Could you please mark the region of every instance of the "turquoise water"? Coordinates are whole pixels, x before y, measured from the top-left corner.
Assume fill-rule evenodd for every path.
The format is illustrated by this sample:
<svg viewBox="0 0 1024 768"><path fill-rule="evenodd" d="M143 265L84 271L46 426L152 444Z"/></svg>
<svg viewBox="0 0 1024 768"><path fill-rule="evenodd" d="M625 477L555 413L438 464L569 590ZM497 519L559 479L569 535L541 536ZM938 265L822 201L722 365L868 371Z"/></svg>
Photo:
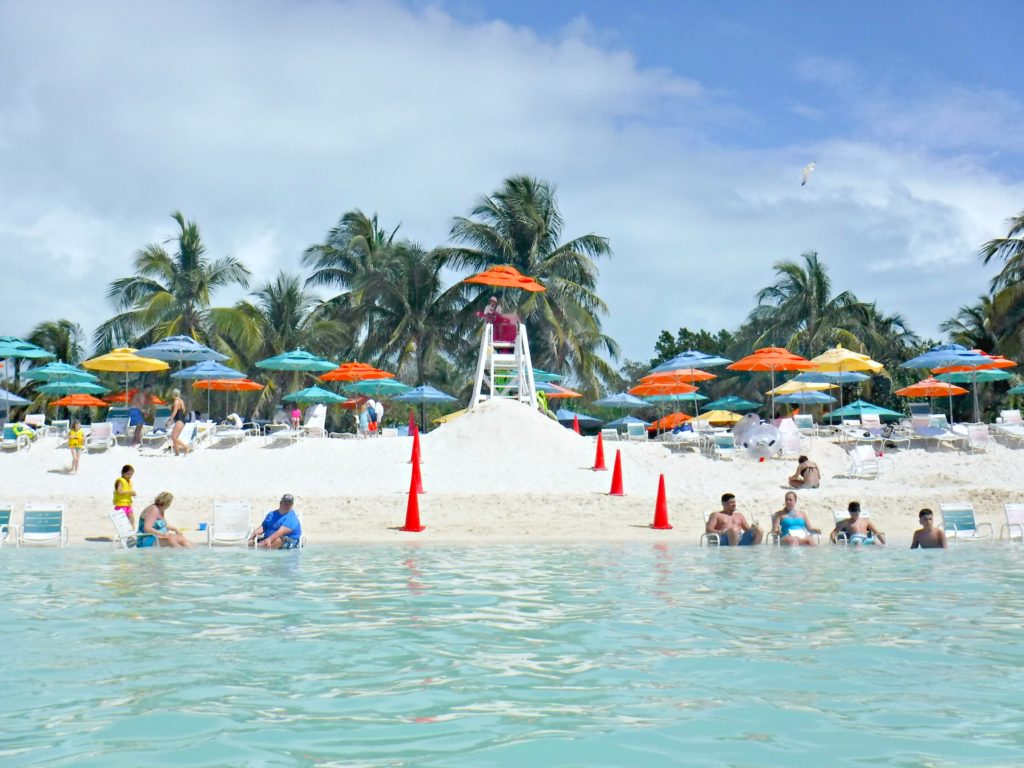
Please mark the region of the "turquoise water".
<svg viewBox="0 0 1024 768"><path fill-rule="evenodd" d="M1024 547L962 546L946 552L844 550L782 551L772 547L718 552L670 545L449 546L432 544L325 548L258 554L235 551L0 550L0 591L4 655L0 670L0 766L193 766L644 766L1021 765L1024 759Z"/></svg>

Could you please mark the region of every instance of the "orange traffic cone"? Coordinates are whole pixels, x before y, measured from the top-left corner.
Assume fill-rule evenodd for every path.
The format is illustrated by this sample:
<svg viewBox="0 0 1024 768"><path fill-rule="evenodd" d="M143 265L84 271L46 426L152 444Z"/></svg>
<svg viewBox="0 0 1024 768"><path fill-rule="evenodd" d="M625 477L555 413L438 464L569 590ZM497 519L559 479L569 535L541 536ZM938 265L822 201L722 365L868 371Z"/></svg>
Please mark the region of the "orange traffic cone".
<svg viewBox="0 0 1024 768"><path fill-rule="evenodd" d="M416 424L414 410L410 408L409 411L409 424L408 428L409 434L413 434L416 428Z"/></svg>
<svg viewBox="0 0 1024 768"><path fill-rule="evenodd" d="M621 451L617 449L616 454L613 471L611 486L609 493L610 496L624 496L621 460Z"/></svg>
<svg viewBox="0 0 1024 768"><path fill-rule="evenodd" d="M422 481L420 465L419 461L413 462L412 473L412 484L417 494L425 494Z"/></svg>
<svg viewBox="0 0 1024 768"><path fill-rule="evenodd" d="M574 414L573 423L573 429L576 434L580 434L580 428L578 416Z"/></svg>
<svg viewBox="0 0 1024 768"><path fill-rule="evenodd" d="M597 438L594 466L592 468L593 471L607 471L604 455L602 435L599 431Z"/></svg>
<svg viewBox="0 0 1024 768"><path fill-rule="evenodd" d="M413 445L410 459L408 463L416 465L420 464L422 460L418 428L414 425L412 429Z"/></svg>
<svg viewBox="0 0 1024 768"><path fill-rule="evenodd" d="M416 485L418 474L418 464L415 464L408 497L405 525L399 530L410 532L420 532L426 529L421 523L420 520L418 500Z"/></svg>
<svg viewBox="0 0 1024 768"><path fill-rule="evenodd" d="M660 530L668 530L672 528L668 520L668 508L664 474L660 475L658 492L655 511L654 520L650 528Z"/></svg>

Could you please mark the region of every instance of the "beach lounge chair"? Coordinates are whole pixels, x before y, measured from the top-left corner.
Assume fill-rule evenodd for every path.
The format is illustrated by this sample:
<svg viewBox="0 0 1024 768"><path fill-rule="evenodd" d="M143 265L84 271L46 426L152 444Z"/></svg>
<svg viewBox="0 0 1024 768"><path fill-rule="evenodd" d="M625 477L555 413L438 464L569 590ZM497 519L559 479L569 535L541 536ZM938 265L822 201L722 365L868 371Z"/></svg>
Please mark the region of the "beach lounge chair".
<svg viewBox="0 0 1024 768"><path fill-rule="evenodd" d="M916 416L930 417L931 413L931 409L929 403L925 402L909 403L909 412L912 418Z"/></svg>
<svg viewBox="0 0 1024 768"><path fill-rule="evenodd" d="M989 523L977 523L972 505L968 502L944 502L940 504L943 529L947 537L957 541L978 541L993 538L993 526Z"/></svg>
<svg viewBox="0 0 1024 768"><path fill-rule="evenodd" d="M793 416L793 422L800 434L806 437L812 438L817 435L818 429L811 414L798 414Z"/></svg>
<svg viewBox="0 0 1024 768"><path fill-rule="evenodd" d="M303 438L306 434L304 430L301 426L297 429L292 429L286 425L281 425L274 428L276 425L268 425L265 435L265 441L267 444L274 445L281 443L296 442Z"/></svg>
<svg viewBox="0 0 1024 768"><path fill-rule="evenodd" d="M129 412L127 408L118 406L110 408L107 413L106 422L110 424L112 441L115 445L118 439L123 439L127 442L133 437L134 429L133 427L129 433Z"/></svg>
<svg viewBox="0 0 1024 768"><path fill-rule="evenodd" d="M943 427L933 424L934 417L915 416L912 420L912 429L914 437L928 441L934 441L937 446L942 445L956 447L962 444L966 439L966 435L959 435ZM945 416L941 415L941 419L945 424Z"/></svg>
<svg viewBox="0 0 1024 768"><path fill-rule="evenodd" d="M987 424L972 424L966 426L967 448L972 451L985 452L992 443Z"/></svg>
<svg viewBox="0 0 1024 768"><path fill-rule="evenodd" d="M24 509L23 524L18 530L17 543L19 547L27 545L49 545L54 544L62 548L68 544L68 530L63 521L64 506L60 504L26 504Z"/></svg>
<svg viewBox="0 0 1024 768"><path fill-rule="evenodd" d="M1004 425L1013 425L1024 426L1024 419L1022 419L1020 410L1002 410L998 422Z"/></svg>
<svg viewBox="0 0 1024 768"><path fill-rule="evenodd" d="M125 548L131 548L136 546L138 534L132 527L131 523L122 510L118 509L108 509L108 516L114 526L115 532L115 537L114 541L115 545Z"/></svg>
<svg viewBox="0 0 1024 768"><path fill-rule="evenodd" d="M628 423L626 436L629 441L644 442L648 442L648 437L645 424Z"/></svg>
<svg viewBox="0 0 1024 768"><path fill-rule="evenodd" d="M877 456L870 445L855 445L848 453L851 463L846 472L847 476L858 477L875 477L894 468L894 463L891 458Z"/></svg>
<svg viewBox="0 0 1024 768"><path fill-rule="evenodd" d="M247 502L214 502L213 518L207 529L207 544L211 547L215 545L246 545L255 530L251 520L251 505Z"/></svg>
<svg viewBox="0 0 1024 768"><path fill-rule="evenodd" d="M141 438L141 447L149 451L159 451L169 444L170 431L162 427L155 428L143 434Z"/></svg>
<svg viewBox="0 0 1024 768"><path fill-rule="evenodd" d="M780 433L779 451L775 454L773 458L798 456L810 449L810 438L801 434L793 419L786 418L779 420L778 428Z"/></svg>
<svg viewBox="0 0 1024 768"><path fill-rule="evenodd" d="M314 404L308 408L306 414L302 429L306 436L315 437L327 437L327 432L325 428L326 424L327 409L325 404Z"/></svg>
<svg viewBox="0 0 1024 768"><path fill-rule="evenodd" d="M85 446L86 452L101 450L105 450L115 445L114 441L112 425L108 422L92 423L87 437Z"/></svg>
<svg viewBox="0 0 1024 768"><path fill-rule="evenodd" d="M850 515L849 511L845 509L836 509L834 512L834 523L837 524L842 521L848 519ZM837 537L836 544L847 544L848 540L846 534L843 532L838 532ZM860 513L860 517L863 519L869 519L870 515L868 511L863 508ZM884 537L884 532L880 531L880 532Z"/></svg>
<svg viewBox="0 0 1024 768"><path fill-rule="evenodd" d="M70 420L52 420L50 426L56 436L60 438L66 437L70 429Z"/></svg>
<svg viewBox="0 0 1024 768"><path fill-rule="evenodd" d="M5 424L3 430L3 436L0 442L0 449L7 451L13 451L18 452L31 446L31 438L26 434L17 433L15 424Z"/></svg>
<svg viewBox="0 0 1024 768"><path fill-rule="evenodd" d="M725 459L732 460L735 454L735 437L730 433L717 433L711 435L708 445L711 458L718 460Z"/></svg>
<svg viewBox="0 0 1024 768"><path fill-rule="evenodd" d="M1001 439L1008 444L1013 443L1019 444L1024 443L1024 426L1020 425L1002 423L992 425L994 434L996 437Z"/></svg>
<svg viewBox="0 0 1024 768"><path fill-rule="evenodd" d="M259 435L260 431L258 426L254 423L244 423L241 416L236 413L232 413L226 418L227 423L215 426L211 438L214 445L236 444L251 436Z"/></svg>
<svg viewBox="0 0 1024 768"><path fill-rule="evenodd" d="M602 428L600 432L603 442L617 441L621 438L617 428Z"/></svg>
<svg viewBox="0 0 1024 768"><path fill-rule="evenodd" d="M13 512L13 504L7 503L0 503L0 547L9 540L11 531L11 519Z"/></svg>
<svg viewBox="0 0 1024 768"><path fill-rule="evenodd" d="M1007 503L1003 505L1006 518L1006 523L1001 526L999 537L1001 540L1005 531L1009 541L1019 540L1024 544L1024 504L1018 503Z"/></svg>
<svg viewBox="0 0 1024 768"><path fill-rule="evenodd" d="M50 426L47 426L45 414L26 414L23 419L23 423L32 428L40 438L46 437L54 433Z"/></svg>

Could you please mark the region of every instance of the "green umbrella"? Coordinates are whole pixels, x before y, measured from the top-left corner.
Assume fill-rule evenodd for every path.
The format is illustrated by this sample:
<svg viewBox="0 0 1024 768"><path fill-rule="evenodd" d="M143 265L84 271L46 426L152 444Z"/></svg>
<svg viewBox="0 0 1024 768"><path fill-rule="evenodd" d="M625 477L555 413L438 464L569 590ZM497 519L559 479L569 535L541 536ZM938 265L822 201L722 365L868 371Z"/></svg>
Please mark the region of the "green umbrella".
<svg viewBox="0 0 1024 768"><path fill-rule="evenodd" d="M23 379L46 382L63 381L77 381L98 382L98 377L78 367L61 362L51 362L39 367L31 368L23 374Z"/></svg>
<svg viewBox="0 0 1024 768"><path fill-rule="evenodd" d="M37 392L45 394L57 394L61 395L72 394L89 394L93 395L106 393L110 391L98 383L87 381L78 381L67 380L63 381L55 381L44 385L37 388Z"/></svg>
<svg viewBox="0 0 1024 768"><path fill-rule="evenodd" d="M708 410L716 410L714 409L733 411L752 410L761 407L761 404L747 400L734 395L729 395L704 405L704 408Z"/></svg>
<svg viewBox="0 0 1024 768"><path fill-rule="evenodd" d="M281 371L310 372L318 372L322 373L333 370L337 367L337 364L323 359L301 349L298 349L260 361L255 364L257 368Z"/></svg>
<svg viewBox="0 0 1024 768"><path fill-rule="evenodd" d="M289 394L283 397L282 400L293 402L310 403L333 404L345 402L347 398L330 391L317 386L313 386Z"/></svg>
<svg viewBox="0 0 1024 768"><path fill-rule="evenodd" d="M861 400L857 400L839 409L835 410L828 414L831 417L859 416L865 414L876 414L880 416L893 417L901 417L902 414L872 403Z"/></svg>
<svg viewBox="0 0 1024 768"><path fill-rule="evenodd" d="M1022 384L1009 389L1007 394L1016 395L1020 394L1024 394L1024 384Z"/></svg>
<svg viewBox="0 0 1024 768"><path fill-rule="evenodd" d="M353 383L344 387L344 391L356 394L365 395L371 395L377 397L386 397L403 394L412 388L394 379L377 379L375 380L365 380Z"/></svg>
<svg viewBox="0 0 1024 768"><path fill-rule="evenodd" d="M1004 370L994 369L985 369L981 370L966 372L955 372L936 375L935 378L941 381L956 383L971 383L976 382L980 383L985 382L1008 380L1013 378L1014 375Z"/></svg>

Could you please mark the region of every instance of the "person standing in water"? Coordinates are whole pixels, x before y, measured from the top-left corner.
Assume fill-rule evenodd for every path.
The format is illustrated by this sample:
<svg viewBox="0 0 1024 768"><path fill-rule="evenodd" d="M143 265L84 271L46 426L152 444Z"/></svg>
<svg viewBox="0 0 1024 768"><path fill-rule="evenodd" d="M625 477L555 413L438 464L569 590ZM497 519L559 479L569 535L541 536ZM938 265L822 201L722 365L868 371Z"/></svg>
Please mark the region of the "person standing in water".
<svg viewBox="0 0 1024 768"><path fill-rule="evenodd" d="M914 532L911 547L911 549L924 548L947 548L947 542L945 534L942 529L933 527L933 514L932 510L926 508L919 511L919 521L922 527Z"/></svg>

